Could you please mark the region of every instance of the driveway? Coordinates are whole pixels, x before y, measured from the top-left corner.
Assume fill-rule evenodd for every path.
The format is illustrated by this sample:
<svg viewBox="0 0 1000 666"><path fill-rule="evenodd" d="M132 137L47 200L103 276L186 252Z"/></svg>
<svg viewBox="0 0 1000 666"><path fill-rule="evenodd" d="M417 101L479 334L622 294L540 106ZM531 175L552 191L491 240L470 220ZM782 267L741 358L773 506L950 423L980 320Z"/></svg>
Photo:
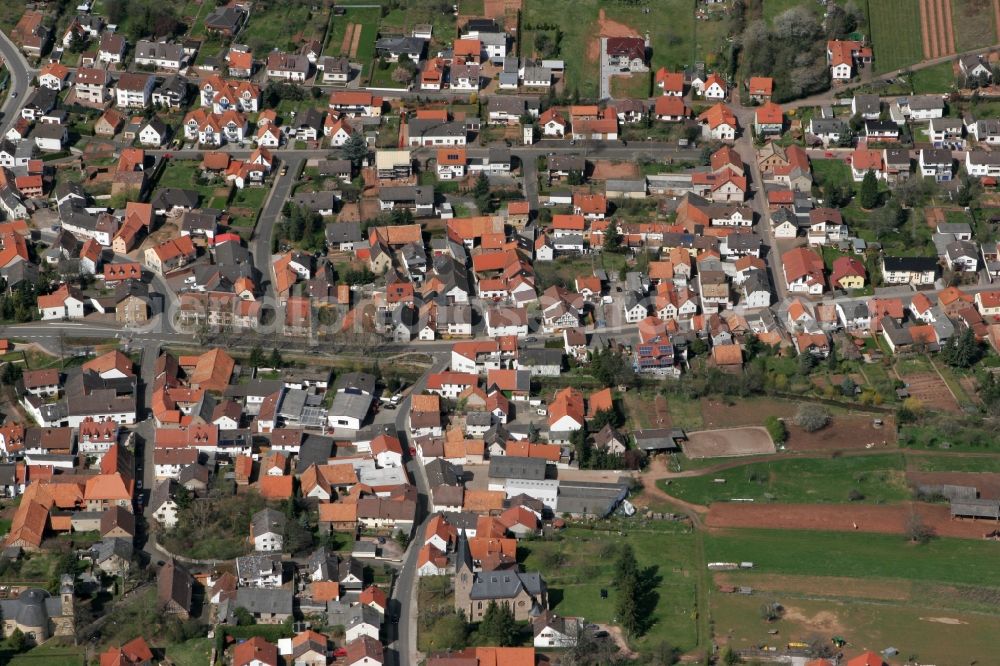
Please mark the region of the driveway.
<svg viewBox="0 0 1000 666"><path fill-rule="evenodd" d="M607 38L602 36L601 41L600 70L600 99L610 99L611 95L610 86L611 77L614 72L608 61L607 50Z"/></svg>

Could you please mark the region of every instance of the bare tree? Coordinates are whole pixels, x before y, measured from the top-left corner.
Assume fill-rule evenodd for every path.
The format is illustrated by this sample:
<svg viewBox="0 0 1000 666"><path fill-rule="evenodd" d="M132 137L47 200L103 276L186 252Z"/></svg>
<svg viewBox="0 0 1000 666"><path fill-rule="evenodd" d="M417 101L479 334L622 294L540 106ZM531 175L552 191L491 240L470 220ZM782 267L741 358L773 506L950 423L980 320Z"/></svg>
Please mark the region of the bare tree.
<svg viewBox="0 0 1000 666"><path fill-rule="evenodd" d="M912 511L908 517L905 530L905 535L910 542L923 545L932 540L936 535L935 529L924 522L923 518L916 511Z"/></svg>

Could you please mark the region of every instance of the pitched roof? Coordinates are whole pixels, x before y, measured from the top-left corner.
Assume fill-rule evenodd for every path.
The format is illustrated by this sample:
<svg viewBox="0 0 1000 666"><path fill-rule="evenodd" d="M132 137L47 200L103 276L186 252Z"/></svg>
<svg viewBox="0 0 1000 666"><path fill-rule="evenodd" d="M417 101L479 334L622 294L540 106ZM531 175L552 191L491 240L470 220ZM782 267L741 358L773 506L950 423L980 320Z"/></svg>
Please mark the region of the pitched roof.
<svg viewBox="0 0 1000 666"><path fill-rule="evenodd" d="M246 666L254 661L271 666L278 666L278 653L277 646L257 635L236 645L233 650L232 661L232 666Z"/></svg>

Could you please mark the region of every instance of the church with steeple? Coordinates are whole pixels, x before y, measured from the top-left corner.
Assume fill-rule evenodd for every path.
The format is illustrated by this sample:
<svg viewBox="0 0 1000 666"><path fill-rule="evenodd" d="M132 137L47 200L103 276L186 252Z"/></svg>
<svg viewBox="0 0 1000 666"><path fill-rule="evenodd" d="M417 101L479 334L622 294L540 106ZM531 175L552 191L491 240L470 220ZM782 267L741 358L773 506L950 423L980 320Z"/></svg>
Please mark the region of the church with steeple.
<svg viewBox="0 0 1000 666"><path fill-rule="evenodd" d="M455 608L471 622L480 622L491 602L510 607L517 621L527 621L547 611L547 587L540 574L536 572L527 573L519 571L519 567L488 571L477 571L469 549L468 541L464 533L458 537L455 553Z"/></svg>

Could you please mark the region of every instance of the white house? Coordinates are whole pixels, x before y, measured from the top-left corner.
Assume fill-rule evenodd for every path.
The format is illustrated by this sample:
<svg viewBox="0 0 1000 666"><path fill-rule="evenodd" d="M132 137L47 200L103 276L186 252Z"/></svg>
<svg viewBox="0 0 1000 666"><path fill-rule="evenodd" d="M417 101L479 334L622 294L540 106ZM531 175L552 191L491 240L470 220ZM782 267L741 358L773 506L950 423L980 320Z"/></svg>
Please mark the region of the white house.
<svg viewBox="0 0 1000 666"><path fill-rule="evenodd" d="M42 319L46 320L70 318L82 318L84 314L84 302L82 293L66 284L62 284L56 291L48 295L42 295L37 298L37 307Z"/></svg>
<svg viewBox="0 0 1000 666"><path fill-rule="evenodd" d="M251 520L251 536L256 552L280 552L283 547L283 536L286 519L284 515L274 509L264 509L254 514Z"/></svg>
<svg viewBox="0 0 1000 666"><path fill-rule="evenodd" d="M528 324L527 309L519 307L494 307L487 309L485 316L486 329L488 337L495 338L506 336L526 337L528 333Z"/></svg>

